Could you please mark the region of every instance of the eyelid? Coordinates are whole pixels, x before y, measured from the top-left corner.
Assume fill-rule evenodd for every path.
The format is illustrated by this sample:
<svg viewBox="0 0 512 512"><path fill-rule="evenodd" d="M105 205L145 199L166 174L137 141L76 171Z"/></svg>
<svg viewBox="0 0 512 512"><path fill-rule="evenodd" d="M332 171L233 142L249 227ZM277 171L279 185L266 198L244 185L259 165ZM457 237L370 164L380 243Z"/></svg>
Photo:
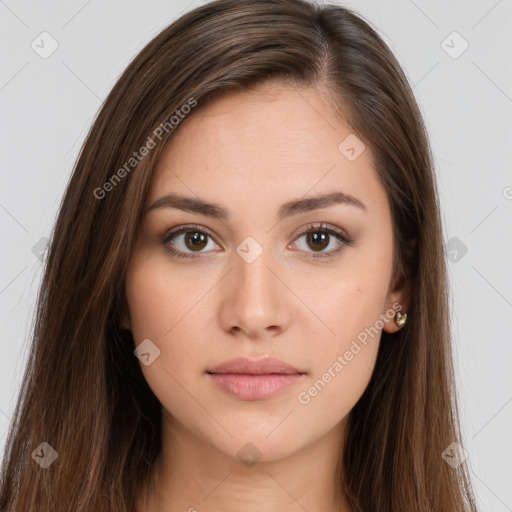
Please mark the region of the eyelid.
<svg viewBox="0 0 512 512"><path fill-rule="evenodd" d="M313 259L317 259L333 257L342 250L343 246L350 246L355 242L345 230L336 226L323 222L313 222L301 228L299 232L294 236L293 241L288 247L297 241L301 237L311 232L320 231L326 232L330 235L335 237L341 244L340 248L326 252L311 252L305 251L310 255L305 258ZM172 239L184 233L195 231L205 234L213 240L216 245L220 245L216 241L216 237L211 230L202 225L194 224L183 224L174 227L169 230L163 235L162 240L165 246ZM212 252L184 253L173 248L167 247L168 251L175 256L185 259L194 259L204 257Z"/></svg>
<svg viewBox="0 0 512 512"><path fill-rule="evenodd" d="M352 243L351 239L347 232L343 229L333 225L323 222L316 223L314 222L308 224L304 227L302 227L297 235L295 235L294 240L306 234L315 230L321 231L325 231L329 233L338 235L343 238L346 243Z"/></svg>
<svg viewBox="0 0 512 512"><path fill-rule="evenodd" d="M164 240L168 239L172 236L176 236L185 232L191 231L195 231L202 232L206 234L215 240L216 236L213 232L204 226L196 224L184 224L176 226L165 232L163 236Z"/></svg>
<svg viewBox="0 0 512 512"><path fill-rule="evenodd" d="M216 245L220 245L216 241L216 237L213 232L204 226L196 224L183 224L174 227L166 231L162 237L162 241L167 250L174 256L179 258L191 260L204 257L210 253L199 252L194 254L193 252L187 253L172 248L167 245L169 241L182 234L193 231L204 233L213 240Z"/></svg>

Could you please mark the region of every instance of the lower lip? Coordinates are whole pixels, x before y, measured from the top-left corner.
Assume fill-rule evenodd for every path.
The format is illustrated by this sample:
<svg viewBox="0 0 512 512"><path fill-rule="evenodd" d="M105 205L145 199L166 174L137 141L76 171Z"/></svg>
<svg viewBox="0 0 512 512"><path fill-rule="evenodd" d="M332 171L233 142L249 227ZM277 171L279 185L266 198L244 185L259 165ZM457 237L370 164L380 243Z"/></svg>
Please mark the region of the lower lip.
<svg viewBox="0 0 512 512"><path fill-rule="evenodd" d="M289 387L298 382L303 374L265 374L261 375L220 373L218 374L208 374L214 382L218 386L230 394L245 400L258 400L267 398L275 395L284 389Z"/></svg>

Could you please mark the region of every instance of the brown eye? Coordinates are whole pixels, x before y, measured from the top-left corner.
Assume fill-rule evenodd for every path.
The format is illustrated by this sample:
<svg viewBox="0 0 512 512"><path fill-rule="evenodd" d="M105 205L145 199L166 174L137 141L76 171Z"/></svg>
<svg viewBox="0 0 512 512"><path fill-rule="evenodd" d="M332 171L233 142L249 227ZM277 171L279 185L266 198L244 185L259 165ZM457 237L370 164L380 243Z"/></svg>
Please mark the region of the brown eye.
<svg viewBox="0 0 512 512"><path fill-rule="evenodd" d="M181 258L187 258L191 259L201 257L201 253L209 253L213 251L203 249L214 249L219 246L214 243L212 235L204 229L193 226L181 226L163 236L162 242L166 249L174 256Z"/></svg>
<svg viewBox="0 0 512 512"><path fill-rule="evenodd" d="M207 235L200 232L194 231L190 231L185 233L185 243L188 248L194 251L203 249L207 244Z"/></svg>
<svg viewBox="0 0 512 512"><path fill-rule="evenodd" d="M213 236L204 228L193 226L180 226L163 236L162 242L168 252L176 257L186 259L200 258L203 253L208 254L212 252L219 252L214 249L219 247L214 241ZM343 248L343 246L350 246L354 243L343 230L339 230L324 224L319 225L311 225L298 236L297 240L304 238L305 242L304 247L300 247L301 244L297 244L300 250L306 253L307 257L315 259L332 257L339 253ZM213 245L212 250L207 250L209 242ZM331 250L325 250L332 246Z"/></svg>
<svg viewBox="0 0 512 512"><path fill-rule="evenodd" d="M298 242L297 247L309 255L307 257L315 259L332 257L339 253L343 248L343 246L351 246L353 242L344 231L322 224L320 225L309 225L300 235L296 240L305 239L302 248ZM331 250L325 250L330 246L332 246Z"/></svg>
<svg viewBox="0 0 512 512"><path fill-rule="evenodd" d="M330 239L330 235L324 232L318 231L307 233L306 239L309 247L316 251L317 250L321 251L325 249L329 244Z"/></svg>

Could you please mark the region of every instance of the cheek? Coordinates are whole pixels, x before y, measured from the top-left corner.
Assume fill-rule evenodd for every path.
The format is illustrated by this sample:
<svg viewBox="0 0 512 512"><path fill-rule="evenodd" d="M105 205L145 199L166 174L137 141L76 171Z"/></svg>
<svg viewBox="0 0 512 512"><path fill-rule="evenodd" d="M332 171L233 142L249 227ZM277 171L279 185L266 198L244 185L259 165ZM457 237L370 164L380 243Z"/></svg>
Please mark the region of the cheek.
<svg viewBox="0 0 512 512"><path fill-rule="evenodd" d="M322 342L315 345L315 350L324 365L336 355L341 354L350 349L352 341L357 339L362 342L368 341L368 349L372 350L371 340L376 340L373 345L378 344L380 332L384 325L381 320L386 301L391 263L386 261L369 258L360 258L355 263L348 262L341 270L337 269L333 274L325 279L324 286L313 286L312 282L296 287L297 293L304 298L313 314L308 316L309 331L317 333Z"/></svg>
<svg viewBox="0 0 512 512"><path fill-rule="evenodd" d="M140 364L142 372L150 388L166 410L173 411L179 410L185 418L197 412L192 401L188 399L186 390L194 388L202 348L194 340L194 332L203 314L200 300L204 293L200 280L185 279L172 269L165 255L147 255L142 252L135 255L127 273L125 291L129 308L131 329L136 346L148 339L158 347L160 354L150 365Z"/></svg>
<svg viewBox="0 0 512 512"><path fill-rule="evenodd" d="M194 305L200 301L202 288L199 280L190 278L184 279L179 271L173 270L165 254L151 255L141 251L134 258L127 273L126 282L126 296L129 308L131 327L136 343L148 338L158 342L170 337Z"/></svg>
<svg viewBox="0 0 512 512"><path fill-rule="evenodd" d="M201 349L194 341L194 332L202 315L201 300L204 294L204 284L200 280L181 277L178 271L173 271L165 255L155 255L147 257L142 253L134 257L127 274L125 291L129 309L131 329L136 346L148 338L159 348L161 354L155 361L155 368L159 367L162 374L167 372L183 381L187 366L198 360L197 356ZM152 379L153 366L142 366L142 370ZM169 374L160 376L165 380L169 380Z"/></svg>
<svg viewBox="0 0 512 512"><path fill-rule="evenodd" d="M375 295L355 286L352 293L340 292L339 297L333 297L334 306L329 310L323 309L326 321L334 332L323 335L320 343L315 344L315 356L308 381L298 392L296 399L302 415L315 418L315 424L333 428L340 420L348 415L364 392L372 376L377 356L383 325L380 325L379 316L382 312L381 301L376 299ZM313 425L309 426L313 429L317 428Z"/></svg>
<svg viewBox="0 0 512 512"><path fill-rule="evenodd" d="M370 250L366 258L360 257L346 266L347 272L332 279L329 293L310 295L310 303L324 323L318 337L322 341L315 344L315 354L311 375L306 385L300 389L296 399L302 409L319 420L319 424L332 425L347 415L361 397L371 378L376 360L383 326L384 310L391 269L391 247L389 247L389 258L372 258Z"/></svg>

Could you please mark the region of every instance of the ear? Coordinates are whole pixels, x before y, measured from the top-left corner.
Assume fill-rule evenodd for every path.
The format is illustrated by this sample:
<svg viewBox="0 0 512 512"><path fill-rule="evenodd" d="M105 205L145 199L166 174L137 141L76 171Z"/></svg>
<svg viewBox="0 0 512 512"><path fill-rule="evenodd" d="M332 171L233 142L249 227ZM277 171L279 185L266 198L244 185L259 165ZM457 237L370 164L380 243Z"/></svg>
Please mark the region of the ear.
<svg viewBox="0 0 512 512"><path fill-rule="evenodd" d="M409 302L409 296L406 277L404 271L400 270L397 276L392 283L386 301L385 311L386 313L384 320L385 324L383 328L384 331L391 334L396 332L402 328L395 321L397 311L402 314L407 313Z"/></svg>
<svg viewBox="0 0 512 512"><path fill-rule="evenodd" d="M411 302L411 279L413 264L416 258L418 245L418 241L417 237L402 239L401 248L401 263L395 273L391 281L385 306L385 324L383 328L386 332L392 334L404 327L396 324L396 313L399 312L403 315L408 313Z"/></svg>

